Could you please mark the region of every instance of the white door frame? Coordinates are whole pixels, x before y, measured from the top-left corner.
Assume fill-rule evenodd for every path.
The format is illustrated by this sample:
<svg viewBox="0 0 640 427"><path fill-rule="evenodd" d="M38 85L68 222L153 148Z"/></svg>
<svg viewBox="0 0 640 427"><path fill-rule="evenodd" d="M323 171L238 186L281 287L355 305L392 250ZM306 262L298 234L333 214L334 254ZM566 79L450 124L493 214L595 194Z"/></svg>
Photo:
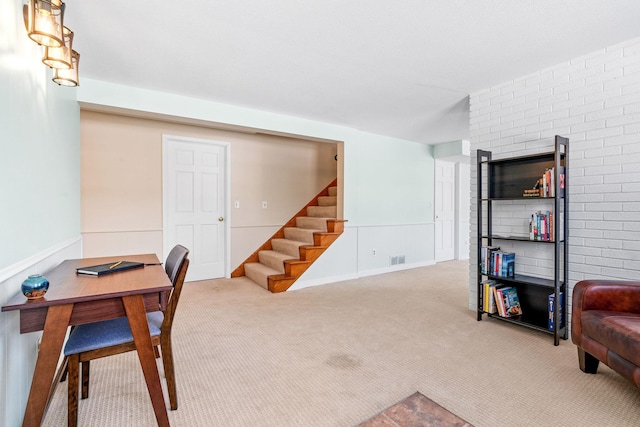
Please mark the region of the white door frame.
<svg viewBox="0 0 640 427"><path fill-rule="evenodd" d="M168 158L169 154L168 147L170 141L183 142L218 145L222 147L224 151L225 179L225 184L223 200L225 205L224 212L224 228L225 232L224 243L224 277L229 279L231 274L230 263L230 216L231 211L230 204L230 179L231 175L230 168L230 143L223 141L162 134L162 149L163 163L162 167L163 193L163 242L164 260L173 247L173 243L168 241L167 233L164 231L168 229L168 199L166 192L169 187L169 175L167 170Z"/></svg>

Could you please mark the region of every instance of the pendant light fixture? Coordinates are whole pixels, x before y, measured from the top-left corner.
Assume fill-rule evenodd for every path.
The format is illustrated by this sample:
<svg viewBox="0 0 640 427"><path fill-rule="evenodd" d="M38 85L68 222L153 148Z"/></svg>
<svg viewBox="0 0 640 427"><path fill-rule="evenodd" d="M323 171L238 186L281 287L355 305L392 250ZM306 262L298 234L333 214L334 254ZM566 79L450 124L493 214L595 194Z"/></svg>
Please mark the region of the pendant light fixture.
<svg viewBox="0 0 640 427"><path fill-rule="evenodd" d="M60 47L51 47L45 46L44 50L44 54L42 59L43 63L52 68L63 69L68 69L72 68L72 47L74 32L65 26L63 29L63 33L64 45Z"/></svg>
<svg viewBox="0 0 640 427"><path fill-rule="evenodd" d="M28 0L23 7L23 14L28 36L38 44L50 47L61 47L64 45L63 22L65 4L59 0Z"/></svg>
<svg viewBox="0 0 640 427"><path fill-rule="evenodd" d="M59 85L71 87L79 85L78 69L80 57L79 53L73 50L72 51L72 67L69 69L62 69L54 68L53 76L52 80Z"/></svg>

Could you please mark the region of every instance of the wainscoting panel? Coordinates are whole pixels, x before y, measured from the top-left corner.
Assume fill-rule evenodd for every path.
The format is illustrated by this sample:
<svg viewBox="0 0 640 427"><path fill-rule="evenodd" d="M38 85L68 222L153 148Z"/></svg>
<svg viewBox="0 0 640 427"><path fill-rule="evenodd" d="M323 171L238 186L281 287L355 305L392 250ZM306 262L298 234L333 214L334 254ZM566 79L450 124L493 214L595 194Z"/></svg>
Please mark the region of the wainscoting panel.
<svg viewBox="0 0 640 427"><path fill-rule="evenodd" d="M7 426L16 426L21 425L37 355L37 345L42 332L19 334L19 311L0 312L0 425ZM82 256L82 243L79 237L62 243L30 258L0 271L0 305L4 305L9 300L19 293L22 281L31 274L40 273L44 274L64 260L72 258L78 258Z"/></svg>

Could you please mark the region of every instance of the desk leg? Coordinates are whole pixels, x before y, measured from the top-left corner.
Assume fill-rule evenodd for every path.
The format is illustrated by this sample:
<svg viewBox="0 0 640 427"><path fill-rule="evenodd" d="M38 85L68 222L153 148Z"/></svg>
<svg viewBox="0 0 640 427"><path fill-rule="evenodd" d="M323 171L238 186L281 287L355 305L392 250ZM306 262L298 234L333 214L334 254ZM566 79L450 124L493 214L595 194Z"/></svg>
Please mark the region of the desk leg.
<svg viewBox="0 0 640 427"><path fill-rule="evenodd" d="M154 353L147 321L145 309L142 296L138 295L130 295L122 298L138 354L155 414L157 422L159 426L169 426L169 422Z"/></svg>
<svg viewBox="0 0 640 427"><path fill-rule="evenodd" d="M73 308L73 303L63 305L55 305L48 308L39 351L22 426L39 426L43 419L62 347Z"/></svg>

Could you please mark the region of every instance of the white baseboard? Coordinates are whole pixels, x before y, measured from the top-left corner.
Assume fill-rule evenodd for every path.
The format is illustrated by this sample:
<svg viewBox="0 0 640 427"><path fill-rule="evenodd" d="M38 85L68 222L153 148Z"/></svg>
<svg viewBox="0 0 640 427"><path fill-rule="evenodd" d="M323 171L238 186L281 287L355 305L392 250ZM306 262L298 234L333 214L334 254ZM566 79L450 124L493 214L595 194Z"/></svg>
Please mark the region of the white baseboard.
<svg viewBox="0 0 640 427"><path fill-rule="evenodd" d="M435 261L432 260L418 263L394 265L394 266L378 269L365 271L354 274L349 274L337 276L326 277L310 280L300 280L295 282L292 287L288 289L288 291L297 290L309 287L328 284L342 281L358 279L358 278L372 276L376 275L422 267L426 266L435 265Z"/></svg>

